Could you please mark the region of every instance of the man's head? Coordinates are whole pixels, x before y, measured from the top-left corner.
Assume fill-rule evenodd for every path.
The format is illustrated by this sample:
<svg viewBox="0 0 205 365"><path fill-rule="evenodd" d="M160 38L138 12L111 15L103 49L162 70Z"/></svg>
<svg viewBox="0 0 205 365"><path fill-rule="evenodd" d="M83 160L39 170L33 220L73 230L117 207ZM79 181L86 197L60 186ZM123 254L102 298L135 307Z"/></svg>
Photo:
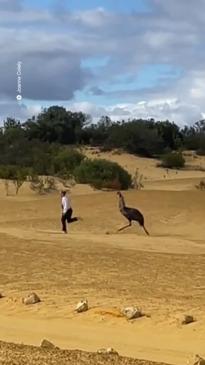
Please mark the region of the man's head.
<svg viewBox="0 0 205 365"><path fill-rule="evenodd" d="M66 191L61 191L61 195L62 197L66 196Z"/></svg>

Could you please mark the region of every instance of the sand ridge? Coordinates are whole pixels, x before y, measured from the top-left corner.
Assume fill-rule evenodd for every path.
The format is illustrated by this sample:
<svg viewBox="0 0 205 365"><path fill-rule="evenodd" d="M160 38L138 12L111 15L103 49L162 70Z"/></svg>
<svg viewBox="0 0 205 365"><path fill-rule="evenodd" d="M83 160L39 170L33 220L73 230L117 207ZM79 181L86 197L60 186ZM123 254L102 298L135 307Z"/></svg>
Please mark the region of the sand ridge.
<svg viewBox="0 0 205 365"><path fill-rule="evenodd" d="M39 347L30 346L22 345L18 345L10 343L0 342L0 360L2 364L7 365L13 365L15 360L15 364L18 365L26 364L39 365L45 364L50 365L60 364L65 365L73 364L78 365L101 365L105 364L110 365L120 364L127 365L157 365L156 363L143 360L136 360L129 358L122 357L117 355L106 355L102 354L85 352L77 350L73 350L71 351L67 350L53 349L46 349ZM166 365L164 364L158 364L159 365Z"/></svg>
<svg viewBox="0 0 205 365"><path fill-rule="evenodd" d="M74 214L82 216L83 220L71 225L67 236L60 231L60 202L58 193L42 196L31 193L25 184L17 197L13 196L5 197L2 184L0 194L1 207L0 216L0 272L1 292L5 295L0 301L1 316L0 339L13 342L38 345L43 337L52 340L58 347L72 349L77 348L88 351L94 351L102 347L114 347L121 355L130 357L180 365L197 353L205 357L204 349L205 301L204 297L205 237L205 194L189 184L189 189L182 189L187 179L179 172L182 179L173 177L171 190L161 188L165 183L160 174L157 179L148 181L150 187L139 191L130 190L124 193L127 204L141 210L145 217L146 225L151 234L148 238L137 224L122 232L117 233L118 229L126 223L118 208L118 200L115 192L99 192L85 186L75 186L71 191ZM122 307L129 305L137 305L148 315L130 323L118 314ZM23 306L22 297L34 290L41 298L42 302L32 306ZM75 305L82 298L87 298L90 308L87 312L79 315L74 312ZM192 314L197 321L187 326L182 326L180 321L184 314ZM195 179L193 171L190 179ZM157 167L155 171L155 179L158 172Z"/></svg>

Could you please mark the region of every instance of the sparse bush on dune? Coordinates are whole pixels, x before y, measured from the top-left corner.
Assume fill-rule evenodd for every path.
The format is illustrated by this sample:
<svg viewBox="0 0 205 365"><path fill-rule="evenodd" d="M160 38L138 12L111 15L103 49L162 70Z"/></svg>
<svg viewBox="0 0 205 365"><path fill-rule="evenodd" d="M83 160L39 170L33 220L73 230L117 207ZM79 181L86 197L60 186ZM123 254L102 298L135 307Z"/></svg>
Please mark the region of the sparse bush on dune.
<svg viewBox="0 0 205 365"><path fill-rule="evenodd" d="M203 146L202 144L198 150L197 149L197 154L200 156L205 156L205 137L204 139Z"/></svg>
<svg viewBox="0 0 205 365"><path fill-rule="evenodd" d="M185 165L185 160L182 153L180 152L170 152L172 153L168 153L162 157L162 161L160 165L157 166L159 166L172 169L173 168L180 169L178 168L183 168Z"/></svg>
<svg viewBox="0 0 205 365"><path fill-rule="evenodd" d="M0 178L5 179L4 186L5 184L6 195L8 195L8 191L9 181L10 181L14 184L15 188L15 191L16 195L17 195L20 189L23 184L27 179L28 173L28 169L24 168L20 168L19 166L0 166Z"/></svg>
<svg viewBox="0 0 205 365"><path fill-rule="evenodd" d="M56 188L56 183L54 178L52 177L48 177L48 175L45 179L46 190L49 192L54 191L58 188Z"/></svg>
<svg viewBox="0 0 205 365"><path fill-rule="evenodd" d="M199 183L199 184L196 185L196 188L199 190L205 190L205 180L201 180Z"/></svg>
<svg viewBox="0 0 205 365"><path fill-rule="evenodd" d="M23 170L18 170L12 181L15 186L16 195L18 194L19 190L25 181L26 181L27 177L27 171L22 169Z"/></svg>
<svg viewBox="0 0 205 365"><path fill-rule="evenodd" d="M132 180L132 187L137 190L139 190L143 188L144 187L143 182L143 174L140 174L138 169L136 169L135 173Z"/></svg>
<svg viewBox="0 0 205 365"><path fill-rule="evenodd" d="M44 194L57 190L55 180L53 177L45 177L35 176L35 175L31 177L30 183L30 187L31 189L39 194Z"/></svg>
<svg viewBox="0 0 205 365"><path fill-rule="evenodd" d="M45 192L45 187L43 179L38 176L33 176L31 181L30 186L31 190L33 190L33 191L38 193L39 194L44 194Z"/></svg>
<svg viewBox="0 0 205 365"><path fill-rule="evenodd" d="M98 189L103 189L103 188L116 190L123 189L128 189L131 185L131 177L129 173L119 165L117 163L109 161L102 159L97 159L93 160L85 159L81 164L81 165L74 170L74 176L77 182L85 184L89 184L94 187Z"/></svg>
<svg viewBox="0 0 205 365"><path fill-rule="evenodd" d="M7 197L9 194L9 180L5 179L4 182L4 183L6 194Z"/></svg>

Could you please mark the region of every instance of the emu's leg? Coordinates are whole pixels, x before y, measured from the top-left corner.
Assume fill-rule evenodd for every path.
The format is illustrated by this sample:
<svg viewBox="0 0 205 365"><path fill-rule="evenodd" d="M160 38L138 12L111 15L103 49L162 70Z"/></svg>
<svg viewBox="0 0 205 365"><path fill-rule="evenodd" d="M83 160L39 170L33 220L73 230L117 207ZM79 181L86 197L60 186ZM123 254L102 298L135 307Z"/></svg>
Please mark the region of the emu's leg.
<svg viewBox="0 0 205 365"><path fill-rule="evenodd" d="M131 224L131 221L129 221L129 224L125 226L121 227L123 228L118 229L118 231L121 231L131 226L132 222Z"/></svg>
<svg viewBox="0 0 205 365"><path fill-rule="evenodd" d="M143 228L146 234L149 235L150 235L145 226L143 224Z"/></svg>

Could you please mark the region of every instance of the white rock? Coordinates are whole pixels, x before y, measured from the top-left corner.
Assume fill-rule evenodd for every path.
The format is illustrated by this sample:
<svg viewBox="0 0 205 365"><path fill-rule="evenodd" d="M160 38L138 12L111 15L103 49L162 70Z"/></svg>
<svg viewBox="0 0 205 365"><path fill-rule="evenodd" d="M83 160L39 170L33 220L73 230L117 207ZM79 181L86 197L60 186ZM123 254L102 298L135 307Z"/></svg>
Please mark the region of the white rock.
<svg viewBox="0 0 205 365"><path fill-rule="evenodd" d="M110 347L111 348L104 349L106 348L104 348L97 350L97 353L102 354L113 354L118 355L118 352L117 351Z"/></svg>
<svg viewBox="0 0 205 365"><path fill-rule="evenodd" d="M41 301L37 294L33 292L34 293L31 293L26 297L22 299L22 302L26 305L35 304L40 302Z"/></svg>
<svg viewBox="0 0 205 365"><path fill-rule="evenodd" d="M129 319L129 320L138 318L142 317L142 312L137 308L130 306L132 307L127 307L122 310L122 314L128 319Z"/></svg>
<svg viewBox="0 0 205 365"><path fill-rule="evenodd" d="M88 310L88 301L86 300L81 300L77 305L75 309L75 311L79 313L84 312Z"/></svg>

